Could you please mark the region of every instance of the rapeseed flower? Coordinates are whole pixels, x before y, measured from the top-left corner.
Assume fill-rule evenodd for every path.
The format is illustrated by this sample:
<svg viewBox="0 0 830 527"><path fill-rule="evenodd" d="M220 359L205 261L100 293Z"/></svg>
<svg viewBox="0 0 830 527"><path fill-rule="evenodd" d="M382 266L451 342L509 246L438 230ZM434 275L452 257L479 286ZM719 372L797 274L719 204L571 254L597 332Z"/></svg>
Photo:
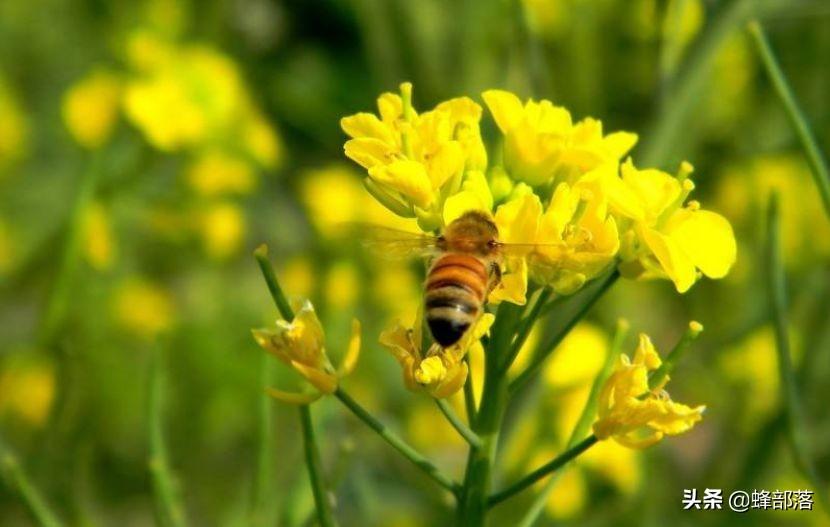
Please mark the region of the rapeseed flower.
<svg viewBox="0 0 830 527"><path fill-rule="evenodd" d="M698 271L711 278L723 278L735 262L737 249L731 225L723 216L700 208L697 201L685 201L695 186L688 176L694 168L688 163L682 163L677 178L657 169L637 169L629 158L621 167L621 178L606 173L598 176L600 184L608 196L610 208L622 219L627 219L625 232L621 237L620 253L623 263L619 268L624 276L635 278L667 277L673 281L678 292L686 292L698 278Z"/></svg>
<svg viewBox="0 0 830 527"><path fill-rule="evenodd" d="M469 98L454 99L440 104L433 110L419 114L412 107L412 85L404 82L401 86L401 95L386 93L378 97L378 115L364 112L342 118L341 127L351 139L344 145L346 155L366 169L369 176L363 182L377 200L402 217L417 217L423 230L434 231L442 226L444 199L459 190L465 170L482 170L486 168L487 159L479 129L481 107Z"/></svg>
<svg viewBox="0 0 830 527"><path fill-rule="evenodd" d="M736 258L736 244L730 223L718 214L702 209L696 201L685 202L694 185L688 177L692 166L685 162L676 178L656 169L638 170L630 159L620 165L620 159L636 144L637 135L629 132L604 133L602 123L590 117L574 123L569 111L545 100L523 102L514 94L500 90L488 90L481 95L503 136L501 155L490 156L498 162L490 167L479 129L481 108L469 98L457 98L437 105L434 110L417 115L411 104L412 87L407 82L401 86L401 95L385 93L378 100L378 114L360 113L341 119L341 127L351 138L345 144L346 155L368 170L364 183L371 196L400 217L415 218L424 232L435 232L472 209L492 215L499 230L499 240L511 246L502 263L502 279L489 296L489 302L525 303L529 280L551 287L558 295L571 295L586 283L617 264L623 276L637 279L670 278L679 292L687 291L701 273L711 278L722 278L729 271Z"/></svg>
<svg viewBox="0 0 830 527"><path fill-rule="evenodd" d="M117 249L109 212L102 204L97 202L92 204L84 211L83 218L84 256L91 266L97 270L105 270L111 267L116 257Z"/></svg>
<svg viewBox="0 0 830 527"><path fill-rule="evenodd" d="M487 334L495 318L492 314L483 314L476 323L462 338L458 343L446 348L433 344L424 350L426 346L423 336L423 310L419 309L412 327L406 327L398 321L380 335L380 343L392 353L401 365L405 386L412 391L426 391L435 398L445 398L454 394L463 386L469 372L463 357L469 352L476 353L482 346L480 339Z"/></svg>
<svg viewBox="0 0 830 527"><path fill-rule="evenodd" d="M118 117L121 93L121 81L117 75L105 70L95 70L70 87L64 97L62 104L62 113L64 121L73 138L83 147L93 150L101 147L111 136Z"/></svg>
<svg viewBox="0 0 830 527"><path fill-rule="evenodd" d="M605 162L619 160L636 144L637 135L627 132L620 132L604 135L601 122L590 117L574 124L570 113L564 108L556 106L546 100L538 101L528 100L524 105L516 95L503 90L487 90L482 96L504 138L503 152L505 169L514 179L536 186L544 185L554 180L572 182L581 175Z"/></svg>
<svg viewBox="0 0 830 527"><path fill-rule="evenodd" d="M269 394L282 401L297 404L306 404L315 400L323 395L332 393L337 389L339 380L352 372L358 360L360 349L360 322L355 319L352 323L352 330L346 354L339 368L334 369L326 352L324 331L311 302L307 300L295 307L295 315L293 321L277 320L275 329L261 329L253 330L253 336L258 345L284 363L290 366L307 380L317 390L312 393L295 393L269 388Z"/></svg>
<svg viewBox="0 0 830 527"><path fill-rule="evenodd" d="M55 394L55 378L54 369L50 364L40 360L33 360L22 357L29 353L20 355L20 359L14 358L6 359L0 373L0 415L12 415L33 427L38 427L44 423L49 414Z"/></svg>
<svg viewBox="0 0 830 527"><path fill-rule="evenodd" d="M661 360L648 336L642 333L633 360L624 354L620 356L618 367L604 385L599 397L598 418L593 427L595 435L601 440L612 438L621 445L633 448L645 448L658 442L666 435L676 435L690 430L702 417L705 406L692 407L672 401L662 387L669 378L657 386L649 387L649 374L660 367Z"/></svg>
<svg viewBox="0 0 830 527"><path fill-rule="evenodd" d="M118 287L114 301L114 312L117 322L126 330L132 334L146 340L151 341L160 334L170 329L175 321L175 307L173 299L169 292L162 287L149 281L137 278L131 278Z"/></svg>

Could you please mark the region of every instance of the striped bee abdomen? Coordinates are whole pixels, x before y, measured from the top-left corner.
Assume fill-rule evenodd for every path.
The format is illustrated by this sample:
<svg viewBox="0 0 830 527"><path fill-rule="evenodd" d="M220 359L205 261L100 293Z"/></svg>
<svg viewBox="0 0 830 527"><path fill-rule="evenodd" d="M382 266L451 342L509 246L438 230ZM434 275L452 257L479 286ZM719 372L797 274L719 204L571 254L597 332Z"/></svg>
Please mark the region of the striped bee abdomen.
<svg viewBox="0 0 830 527"><path fill-rule="evenodd" d="M481 311L487 291L489 277L485 266L477 257L456 253L447 253L437 258L433 263L427 276L425 291L425 312L428 326L435 341L443 347L447 347L456 343L475 322Z"/></svg>

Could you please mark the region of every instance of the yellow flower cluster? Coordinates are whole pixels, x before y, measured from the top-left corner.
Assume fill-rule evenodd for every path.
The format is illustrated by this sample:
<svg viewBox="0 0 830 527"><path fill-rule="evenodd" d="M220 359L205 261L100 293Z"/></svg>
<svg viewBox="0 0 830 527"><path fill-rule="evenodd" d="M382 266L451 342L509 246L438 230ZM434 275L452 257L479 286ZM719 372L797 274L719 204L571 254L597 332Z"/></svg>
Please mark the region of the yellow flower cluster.
<svg viewBox="0 0 830 527"><path fill-rule="evenodd" d="M705 406L692 407L672 401L663 388L668 379L668 375L658 386L649 386L649 374L660 367L661 360L648 336L642 333L633 360L625 355L621 355L617 369L605 383L599 397L598 419L593 428L598 439L612 438L619 443L630 448L644 448L658 442L666 435L676 435L690 430L702 417Z"/></svg>
<svg viewBox="0 0 830 527"><path fill-rule="evenodd" d="M638 279L661 278L671 279L679 293L688 290L702 273L711 278L723 278L736 259L736 245L731 226L721 215L701 209L697 201L686 201L695 184L689 177L692 167L684 162L675 176L656 169L638 169L626 155L638 140L636 134L625 132L604 133L602 123L592 117L575 122L568 111L545 100L522 102L514 93L489 89L481 95L502 136L489 157L480 133L481 106L465 96L444 102L420 115L412 107L412 86L405 82L399 95L386 92L378 98L379 115L360 113L342 119L341 127L352 138L345 143L345 154L367 170L365 186L378 201L399 216L417 218L420 228L426 232L438 231L468 210L482 210L492 215L498 227L501 242L520 245L525 250L512 251L504 264L502 283L491 293L490 302L525 303L528 278L553 288L558 294L570 294L615 264L624 276Z"/></svg>
<svg viewBox="0 0 830 527"><path fill-rule="evenodd" d="M292 321L278 320L275 329L263 329L253 330L254 339L261 347L284 363L290 366L307 380L317 391L310 393L295 393L269 388L270 395L279 400L295 404L307 404L326 394L334 393L338 386L339 380L352 372L358 360L361 342L359 321L355 319L352 323L352 331L346 354L339 368L335 370L326 352L324 331L311 302L306 301L295 307L296 313Z"/></svg>
<svg viewBox="0 0 830 527"><path fill-rule="evenodd" d="M121 70L94 69L67 89L63 99L62 114L65 124L75 142L90 150L101 149L111 139L122 110L126 121L137 129L152 147L165 153L182 152L188 156L188 165L182 174L190 188L204 200L189 212L187 225L195 236L200 238L207 254L220 260L237 252L243 243L246 229L245 216L234 198L253 192L258 184L258 172L276 169L282 161L283 149L277 132L256 105L237 65L226 55L207 45L181 43L159 31L145 28L131 32L125 44L127 68ZM0 92L0 114L3 105Z"/></svg>

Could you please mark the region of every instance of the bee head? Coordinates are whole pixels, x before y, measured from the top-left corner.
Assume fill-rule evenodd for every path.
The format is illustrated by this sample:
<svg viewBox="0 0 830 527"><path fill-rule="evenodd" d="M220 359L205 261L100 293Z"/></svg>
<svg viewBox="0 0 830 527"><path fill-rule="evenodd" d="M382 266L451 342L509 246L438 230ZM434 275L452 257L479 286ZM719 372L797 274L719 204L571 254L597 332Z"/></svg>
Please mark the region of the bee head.
<svg viewBox="0 0 830 527"><path fill-rule="evenodd" d="M484 256L492 253L498 248L498 230L496 225L488 214L480 211L468 211L447 226L441 238L447 249L460 252L473 253Z"/></svg>

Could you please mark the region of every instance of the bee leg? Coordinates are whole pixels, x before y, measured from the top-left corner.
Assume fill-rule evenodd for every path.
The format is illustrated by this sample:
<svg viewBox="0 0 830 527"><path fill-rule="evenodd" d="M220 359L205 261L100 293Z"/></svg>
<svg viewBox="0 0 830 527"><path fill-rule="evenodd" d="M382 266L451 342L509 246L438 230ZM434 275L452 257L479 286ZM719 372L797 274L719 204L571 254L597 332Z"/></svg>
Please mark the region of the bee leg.
<svg viewBox="0 0 830 527"><path fill-rule="evenodd" d="M491 262L489 271L490 277L489 291L492 291L501 281L502 277L502 273L500 265L496 262Z"/></svg>

